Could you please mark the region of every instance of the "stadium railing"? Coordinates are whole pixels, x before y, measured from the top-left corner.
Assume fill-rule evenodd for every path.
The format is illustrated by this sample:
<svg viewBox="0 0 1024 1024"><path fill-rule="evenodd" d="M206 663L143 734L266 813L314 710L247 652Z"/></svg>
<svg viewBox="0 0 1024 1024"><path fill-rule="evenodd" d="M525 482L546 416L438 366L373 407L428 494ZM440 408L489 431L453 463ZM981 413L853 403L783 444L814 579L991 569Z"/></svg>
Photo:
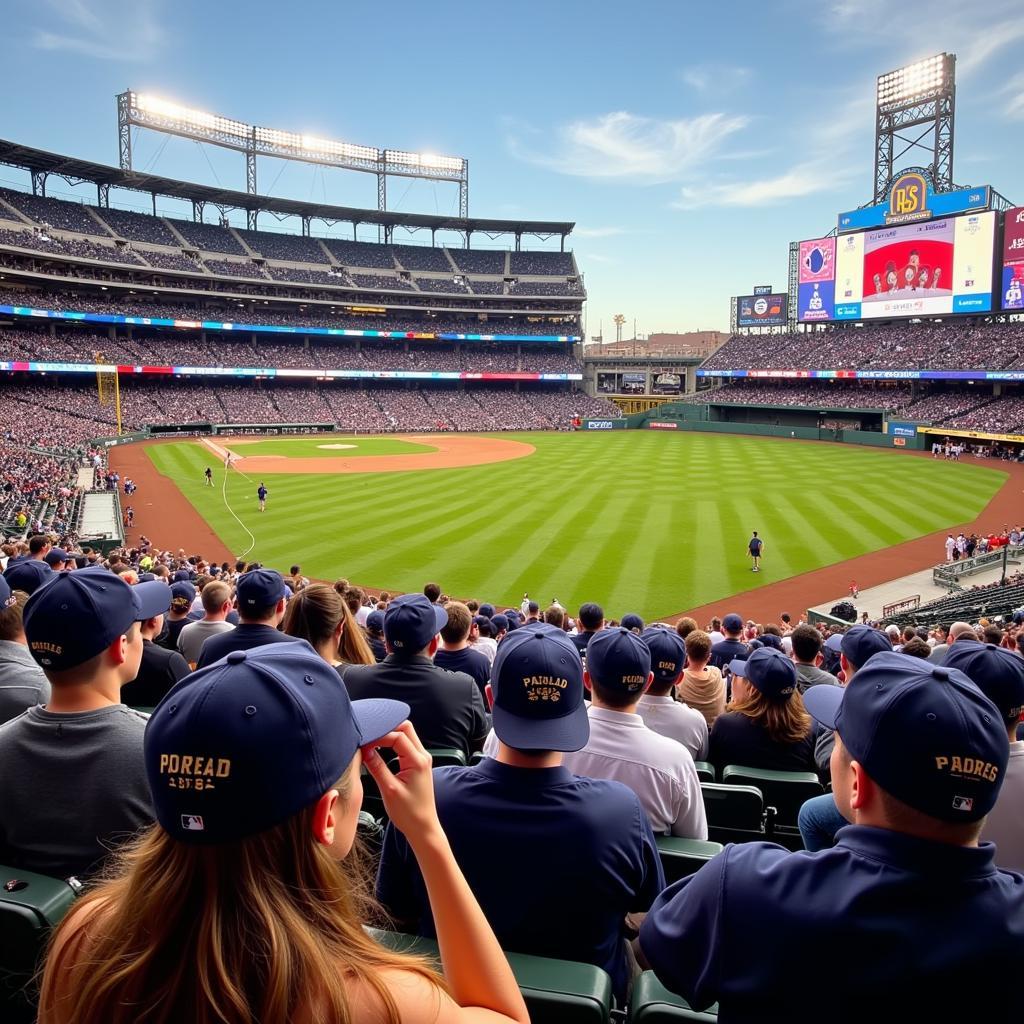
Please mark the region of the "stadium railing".
<svg viewBox="0 0 1024 1024"><path fill-rule="evenodd" d="M1024 556L1024 545L1006 545L998 550L948 563L944 563L933 568L932 577L936 585L949 587L963 577L994 568L1001 563L1006 564L1019 565L1021 557Z"/></svg>

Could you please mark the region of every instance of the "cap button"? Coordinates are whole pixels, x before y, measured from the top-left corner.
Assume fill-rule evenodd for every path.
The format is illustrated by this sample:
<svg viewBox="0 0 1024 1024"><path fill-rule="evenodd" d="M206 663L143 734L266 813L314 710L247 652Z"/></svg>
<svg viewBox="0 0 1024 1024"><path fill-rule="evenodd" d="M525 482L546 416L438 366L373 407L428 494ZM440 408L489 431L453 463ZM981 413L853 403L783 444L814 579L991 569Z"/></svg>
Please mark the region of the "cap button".
<svg viewBox="0 0 1024 1024"><path fill-rule="evenodd" d="M314 677L309 674L303 675L303 681L308 685L313 685L315 681Z"/></svg>
<svg viewBox="0 0 1024 1024"><path fill-rule="evenodd" d="M944 681L948 681L949 677L949 669L942 667L935 667L932 673L934 678Z"/></svg>
<svg viewBox="0 0 1024 1024"><path fill-rule="evenodd" d="M237 664L245 661L247 657L247 652L244 650L237 650L229 653L226 659L229 664Z"/></svg>

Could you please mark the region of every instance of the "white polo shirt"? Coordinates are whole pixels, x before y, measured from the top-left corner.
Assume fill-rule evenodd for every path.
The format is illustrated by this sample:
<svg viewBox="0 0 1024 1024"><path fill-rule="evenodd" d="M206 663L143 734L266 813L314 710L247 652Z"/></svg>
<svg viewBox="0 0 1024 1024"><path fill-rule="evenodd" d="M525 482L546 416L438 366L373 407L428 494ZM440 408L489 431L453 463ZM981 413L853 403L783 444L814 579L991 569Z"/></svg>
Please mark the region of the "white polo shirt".
<svg viewBox="0 0 1024 1024"><path fill-rule="evenodd" d="M694 760L703 760L707 758L709 733L706 720L700 712L669 696L657 696L646 694L639 701L637 712L650 730L680 742L689 752Z"/></svg>
<svg viewBox="0 0 1024 1024"><path fill-rule="evenodd" d="M692 756L681 743L648 729L640 715L596 707L589 707L590 738L583 750L564 754L563 765L576 775L618 781L633 789L645 810L655 833L670 833L675 836L707 840L707 825L702 795Z"/></svg>
<svg viewBox="0 0 1024 1024"><path fill-rule="evenodd" d="M987 817L980 836L980 840L995 843L996 847L995 863L998 868L1024 873L1024 797L1024 741L1014 741L1009 744L1009 760L996 804Z"/></svg>
<svg viewBox="0 0 1024 1024"><path fill-rule="evenodd" d="M486 656L490 664L492 664L496 656L498 644L493 638L487 637L479 637L471 643L471 648L478 651Z"/></svg>

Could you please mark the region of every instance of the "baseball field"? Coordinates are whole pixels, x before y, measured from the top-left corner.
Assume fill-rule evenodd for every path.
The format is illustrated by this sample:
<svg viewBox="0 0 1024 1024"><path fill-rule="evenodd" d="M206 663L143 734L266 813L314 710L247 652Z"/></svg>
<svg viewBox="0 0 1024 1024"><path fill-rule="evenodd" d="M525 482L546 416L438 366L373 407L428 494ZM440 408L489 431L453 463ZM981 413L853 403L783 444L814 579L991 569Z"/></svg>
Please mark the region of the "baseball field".
<svg viewBox="0 0 1024 1024"><path fill-rule="evenodd" d="M310 578L345 577L364 586L409 591L434 578L450 594L516 604L527 591L540 602L598 600L615 616L633 610L646 617L668 615L975 520L1007 478L1000 470L864 448L732 436L623 431L611 433L215 439L235 457L228 471L221 450L202 441L163 443L144 450L156 469L181 492L228 550L285 570L296 562ZM161 494L143 491L136 495L137 529L159 539ZM762 571L755 575L744 552L753 529L765 542ZM269 491L265 512L258 511L256 490L262 480ZM205 467L213 466L215 487L204 485Z"/></svg>

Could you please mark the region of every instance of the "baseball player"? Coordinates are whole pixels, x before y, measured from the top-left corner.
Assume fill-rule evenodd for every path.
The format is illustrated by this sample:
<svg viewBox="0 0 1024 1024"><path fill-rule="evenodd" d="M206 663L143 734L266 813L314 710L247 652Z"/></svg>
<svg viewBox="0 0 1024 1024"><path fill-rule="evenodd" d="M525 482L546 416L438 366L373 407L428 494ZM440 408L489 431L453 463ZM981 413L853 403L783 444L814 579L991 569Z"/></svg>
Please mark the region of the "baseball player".
<svg viewBox="0 0 1024 1024"><path fill-rule="evenodd" d="M753 531L752 536L748 544L748 553L752 560L752 572L760 572L760 561L763 550L763 542L759 537L757 531Z"/></svg>
<svg viewBox="0 0 1024 1024"><path fill-rule="evenodd" d="M213 477L212 468L208 466L205 470L204 474L205 480L205 485L213 486Z"/></svg>
<svg viewBox="0 0 1024 1024"><path fill-rule="evenodd" d="M263 482L261 481L258 488L257 493L259 505L259 511L265 511L266 500L268 492Z"/></svg>

